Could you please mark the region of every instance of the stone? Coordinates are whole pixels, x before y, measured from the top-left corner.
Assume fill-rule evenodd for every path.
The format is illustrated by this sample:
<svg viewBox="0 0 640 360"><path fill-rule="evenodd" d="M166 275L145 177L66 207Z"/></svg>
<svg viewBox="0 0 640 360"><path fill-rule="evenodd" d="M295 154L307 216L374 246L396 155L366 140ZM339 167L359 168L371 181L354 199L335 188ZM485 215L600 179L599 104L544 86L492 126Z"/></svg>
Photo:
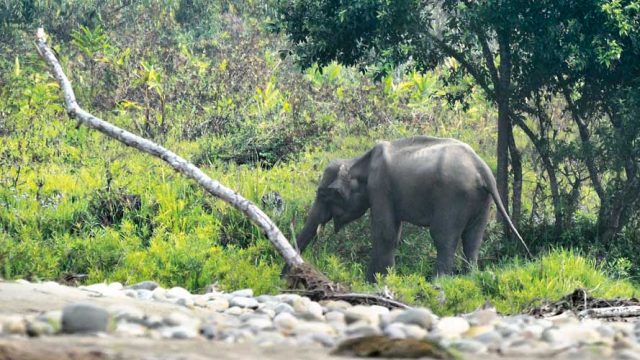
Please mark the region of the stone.
<svg viewBox="0 0 640 360"><path fill-rule="evenodd" d="M150 300L154 298L154 292L150 290L144 289L137 289L136 292L136 297L141 300Z"/></svg>
<svg viewBox="0 0 640 360"><path fill-rule="evenodd" d="M49 335L53 335L55 332L53 326L46 322L40 321L34 319L34 320L27 322L26 329L26 334L31 337L35 337Z"/></svg>
<svg viewBox="0 0 640 360"><path fill-rule="evenodd" d="M269 318L271 318L271 319L275 317L276 313L274 310L264 307L262 307L255 310L256 315L257 314L261 314L265 315Z"/></svg>
<svg viewBox="0 0 640 360"><path fill-rule="evenodd" d="M189 298L192 296L190 292L184 288L180 287L174 287L166 291L165 296L170 299Z"/></svg>
<svg viewBox="0 0 640 360"><path fill-rule="evenodd" d="M275 313L278 314L282 313L283 312L294 313L295 311L292 306L286 303L279 303L274 309Z"/></svg>
<svg viewBox="0 0 640 360"><path fill-rule="evenodd" d="M544 341L551 343L559 343L563 344L567 343L574 344L574 343L581 344L594 344L603 340L601 335L594 329L583 324L574 324L570 323L559 327L546 329L541 336Z"/></svg>
<svg viewBox="0 0 640 360"><path fill-rule="evenodd" d="M170 327L187 326L192 326L192 328L196 324L200 322L200 320L192 317L188 315L181 312L172 312L167 316L163 319L165 324Z"/></svg>
<svg viewBox="0 0 640 360"><path fill-rule="evenodd" d="M404 331L406 335L407 338L418 339L424 339L427 335L428 334L427 330L420 326L413 324L405 324L404 327Z"/></svg>
<svg viewBox="0 0 640 360"><path fill-rule="evenodd" d="M267 332L262 332L257 335L254 340L255 343L260 346L272 346L282 344L287 339L283 335L277 332L269 331L265 331Z"/></svg>
<svg viewBox="0 0 640 360"><path fill-rule="evenodd" d="M219 312L221 312L229 308L229 302L227 299L223 298L219 298L208 301L207 305L209 309Z"/></svg>
<svg viewBox="0 0 640 360"><path fill-rule="evenodd" d="M469 339L460 339L452 342L450 346L457 350L462 351L460 352L475 354L486 353L488 349L486 345L481 342L475 340Z"/></svg>
<svg viewBox="0 0 640 360"><path fill-rule="evenodd" d="M217 329L215 325L210 323L202 326L201 326L200 330L200 334L206 338L210 340L211 340L217 337Z"/></svg>
<svg viewBox="0 0 640 360"><path fill-rule="evenodd" d="M331 323L336 322L346 323L345 322L345 314L341 312L337 311L329 311L331 312L327 312L324 316L326 321Z"/></svg>
<svg viewBox="0 0 640 360"><path fill-rule="evenodd" d="M233 297L246 297L248 298L253 297L253 290L249 288L248 289L244 289L235 291L230 294Z"/></svg>
<svg viewBox="0 0 640 360"><path fill-rule="evenodd" d="M390 338L395 339L403 339L407 337L404 328L405 325L401 323L391 323L385 327L383 331L384 335Z"/></svg>
<svg viewBox="0 0 640 360"><path fill-rule="evenodd" d="M278 301L276 297L271 295L261 295L255 298L260 303L277 303Z"/></svg>
<svg viewBox="0 0 640 360"><path fill-rule="evenodd" d="M258 301L253 298L249 297L233 297L229 302L230 307L249 308L254 309L258 308L259 305Z"/></svg>
<svg viewBox="0 0 640 360"><path fill-rule="evenodd" d="M302 321L297 324L293 331L293 334L298 335L302 335L323 334L330 335L332 336L337 334L334 328L324 322Z"/></svg>
<svg viewBox="0 0 640 360"><path fill-rule="evenodd" d="M143 325L149 328L153 329L157 329L165 325L164 319L161 316L157 315L148 315L150 316L146 316L143 320Z"/></svg>
<svg viewBox="0 0 640 360"><path fill-rule="evenodd" d="M208 307L208 297L202 296L192 296L192 299L194 306L202 308L204 308Z"/></svg>
<svg viewBox="0 0 640 360"><path fill-rule="evenodd" d="M312 301L311 300L307 306L307 307L305 312L301 314L305 319L312 320L323 320L323 311L322 307L319 303Z"/></svg>
<svg viewBox="0 0 640 360"><path fill-rule="evenodd" d="M344 311L352 307L353 306L349 303L345 301L341 300L333 301L335 300L330 300L321 302L322 306L327 309L327 312L332 311Z"/></svg>
<svg viewBox="0 0 640 360"><path fill-rule="evenodd" d="M245 326L255 333L257 333L266 329L270 329L274 328L274 323L268 318L261 316L255 316L245 321Z"/></svg>
<svg viewBox="0 0 640 360"><path fill-rule="evenodd" d="M54 332L59 332L61 328L62 310L54 310L52 311L48 311L44 313L40 314L36 317L36 320L39 321L45 322L52 326Z"/></svg>
<svg viewBox="0 0 640 360"><path fill-rule="evenodd" d="M117 323L115 333L121 336L143 337L143 336L147 335L147 328L140 324L121 321Z"/></svg>
<svg viewBox="0 0 640 360"><path fill-rule="evenodd" d="M470 325L483 326L493 325L495 323L499 321L498 315L495 309L483 309L475 311L467 315L466 318Z"/></svg>
<svg viewBox="0 0 640 360"><path fill-rule="evenodd" d="M109 313L104 309L93 304L81 303L67 305L63 308L61 321L62 327L62 332L69 333L91 333L95 332L106 331L109 323Z"/></svg>
<svg viewBox="0 0 640 360"><path fill-rule="evenodd" d="M234 316L238 316L244 313L245 313L245 309L237 306L232 306L224 311L224 313L230 315Z"/></svg>
<svg viewBox="0 0 640 360"><path fill-rule="evenodd" d="M129 289L138 290L143 290L152 291L160 286L159 285L158 283L153 281L143 281L138 283L128 286Z"/></svg>
<svg viewBox="0 0 640 360"><path fill-rule="evenodd" d="M124 287L122 283L118 282L114 282L109 284L108 283L108 287L114 290L119 291L123 290Z"/></svg>
<svg viewBox="0 0 640 360"><path fill-rule="evenodd" d="M435 315L429 310L424 308L415 308L413 309L409 309L404 311L395 317L396 318L391 321L406 324L414 324L420 326L427 330L431 330L436 319Z"/></svg>
<svg viewBox="0 0 640 360"><path fill-rule="evenodd" d="M121 321L132 322L140 324L144 322L145 314L141 310L135 307L126 305L119 305L108 308L109 313L111 314L116 321Z"/></svg>
<svg viewBox="0 0 640 360"><path fill-rule="evenodd" d="M611 358L614 358L618 360L640 360L640 352L638 352L638 349L633 350L629 349L621 349L623 350L619 350L614 353L615 355Z"/></svg>
<svg viewBox="0 0 640 360"><path fill-rule="evenodd" d="M78 287L79 289L91 292L98 295L103 296L112 297L125 296L116 286L112 287L105 283L97 283L91 285Z"/></svg>
<svg viewBox="0 0 640 360"><path fill-rule="evenodd" d="M190 309L194 308L195 304L192 298L190 297L181 297L183 298L178 298L175 303L178 305L183 306Z"/></svg>
<svg viewBox="0 0 640 360"><path fill-rule="evenodd" d="M273 322L276 328L283 333L286 334L292 333L295 328L296 328L300 321L294 316L288 312L283 312L275 316Z"/></svg>
<svg viewBox="0 0 640 360"><path fill-rule="evenodd" d="M364 337L369 336L380 335L381 333L380 329L376 326L372 325L365 321L361 320L359 321L348 325L345 331L345 334L350 337Z"/></svg>
<svg viewBox="0 0 640 360"><path fill-rule="evenodd" d="M322 345L325 347L331 347L335 346L336 342L336 339L332 336L326 334L320 333L316 333L311 335L311 337L313 341Z"/></svg>
<svg viewBox="0 0 640 360"><path fill-rule="evenodd" d="M166 338L179 339L189 339L197 337L198 333L195 328L187 326L175 326L173 327L168 327L161 330L161 335Z"/></svg>
<svg viewBox="0 0 640 360"><path fill-rule="evenodd" d="M356 305L344 311L346 323L349 324L359 321L364 321L376 326L380 323L380 315L389 313L388 309L380 306L372 306Z"/></svg>
<svg viewBox="0 0 640 360"><path fill-rule="evenodd" d="M500 343L503 339L502 335L499 332L495 330L491 330L477 335L473 337L473 339L488 345L491 345Z"/></svg>
<svg viewBox="0 0 640 360"><path fill-rule="evenodd" d="M7 334L14 335L25 335L27 332L27 323L23 317L17 315L13 315L7 317L0 320L2 331Z"/></svg>
<svg viewBox="0 0 640 360"><path fill-rule="evenodd" d="M469 330L470 326L467 320L461 317L444 317L436 324L434 328L440 336L446 339L451 339L459 337L464 333Z"/></svg>
<svg viewBox="0 0 640 360"><path fill-rule="evenodd" d="M152 299L156 300L157 301L167 301L167 295L166 297L167 290L163 289L165 288L158 287L152 291Z"/></svg>

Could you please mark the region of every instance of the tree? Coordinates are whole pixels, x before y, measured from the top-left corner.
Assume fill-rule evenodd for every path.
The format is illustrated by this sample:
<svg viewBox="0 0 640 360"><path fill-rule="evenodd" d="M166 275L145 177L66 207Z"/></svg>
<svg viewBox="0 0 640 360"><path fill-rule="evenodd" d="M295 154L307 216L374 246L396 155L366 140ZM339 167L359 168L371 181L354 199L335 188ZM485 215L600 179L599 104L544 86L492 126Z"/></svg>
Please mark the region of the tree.
<svg viewBox="0 0 640 360"><path fill-rule="evenodd" d="M301 64L306 67L316 62L325 64L335 59L349 65L376 64L383 70L409 60L414 61L417 68L423 70L431 68L446 58L454 58L460 65L460 73L454 73L449 76L471 75L484 94L497 108L497 179L500 196L507 209L509 196L508 169L510 158L514 177L514 190L512 216L515 222L519 221L521 208L522 166L520 154L514 142L512 120L521 110L513 104L523 103L533 88L546 84L531 75L549 59L533 57L531 36L544 36L549 29L547 22L555 20L546 10L551 1L462 1L442 0L425 3L417 0L386 1L364 0L345 2L334 0L313 1L298 0L280 4L281 22L293 43Z"/></svg>

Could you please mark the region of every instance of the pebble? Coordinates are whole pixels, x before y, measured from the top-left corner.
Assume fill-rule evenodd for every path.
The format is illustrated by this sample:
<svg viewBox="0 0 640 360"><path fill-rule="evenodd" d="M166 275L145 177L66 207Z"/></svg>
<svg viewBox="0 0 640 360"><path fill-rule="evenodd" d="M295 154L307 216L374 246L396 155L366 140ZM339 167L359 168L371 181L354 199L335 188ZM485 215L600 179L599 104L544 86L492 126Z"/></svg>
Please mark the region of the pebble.
<svg viewBox="0 0 640 360"><path fill-rule="evenodd" d="M230 299L229 304L232 307L247 308L254 309L258 308L259 304L258 301L250 297L245 297L237 296Z"/></svg>
<svg viewBox="0 0 640 360"><path fill-rule="evenodd" d="M95 284L81 287L91 293L89 297L119 297L128 303L138 301L139 306L123 305L105 307L90 303L71 304L62 309L29 316L0 315L0 336L54 336L59 333L78 333L105 336L177 339L196 339L237 343L249 342L263 347L302 345L331 348L348 338L383 335L395 339L435 339L463 354L465 358L530 357L545 358L557 353L570 358L608 358L640 360L640 323L608 322L580 319L568 313L544 319L524 315L502 316L491 308L457 316L439 317L426 308L397 309L391 310L378 306L352 305L343 301L326 301L316 302L296 294L262 295L255 297L252 289L243 289L229 293L223 293L217 290L204 294L192 294L182 287L162 288L154 281L144 281L126 287L117 282ZM162 316L148 312L150 302L164 302L163 306L173 306L174 311ZM55 282L47 286L61 286Z"/></svg>

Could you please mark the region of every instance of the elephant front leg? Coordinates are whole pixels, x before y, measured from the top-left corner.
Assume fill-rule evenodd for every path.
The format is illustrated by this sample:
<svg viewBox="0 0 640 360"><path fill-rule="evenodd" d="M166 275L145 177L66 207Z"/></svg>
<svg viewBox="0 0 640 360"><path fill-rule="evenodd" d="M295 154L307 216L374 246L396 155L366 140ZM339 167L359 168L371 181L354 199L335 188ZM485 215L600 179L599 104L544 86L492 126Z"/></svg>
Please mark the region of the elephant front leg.
<svg viewBox="0 0 640 360"><path fill-rule="evenodd" d="M436 267L436 276L449 275L453 273L454 257L457 246L460 238L461 232L456 226L444 222L431 225L430 230L431 236L435 244L437 252Z"/></svg>
<svg viewBox="0 0 640 360"><path fill-rule="evenodd" d="M395 262L395 251L399 242L401 230L401 223L394 218L393 214L381 214L372 212L371 217L371 226L373 243L370 261L366 276L368 282L375 282L375 274L379 273L383 275L387 274L389 268L394 266Z"/></svg>

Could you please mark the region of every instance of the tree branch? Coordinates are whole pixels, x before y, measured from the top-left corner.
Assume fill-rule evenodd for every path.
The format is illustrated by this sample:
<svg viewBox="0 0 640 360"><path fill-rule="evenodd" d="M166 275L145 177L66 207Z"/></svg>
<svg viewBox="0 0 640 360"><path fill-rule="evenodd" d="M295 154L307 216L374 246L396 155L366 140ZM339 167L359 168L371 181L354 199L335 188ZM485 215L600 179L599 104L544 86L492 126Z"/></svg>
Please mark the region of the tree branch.
<svg viewBox="0 0 640 360"><path fill-rule="evenodd" d="M236 192L226 187L208 176L197 167L171 151L155 143L113 125L94 116L81 108L78 104L71 84L54 54L46 42L44 30L40 28L37 32L36 45L39 53L49 65L63 92L66 110L71 117L92 128L127 145L162 159L177 171L194 180L203 187L211 194L227 202L242 212L263 231L279 252L284 258L286 263L293 267L300 266L304 263L302 258L293 248L277 226L262 210Z"/></svg>

